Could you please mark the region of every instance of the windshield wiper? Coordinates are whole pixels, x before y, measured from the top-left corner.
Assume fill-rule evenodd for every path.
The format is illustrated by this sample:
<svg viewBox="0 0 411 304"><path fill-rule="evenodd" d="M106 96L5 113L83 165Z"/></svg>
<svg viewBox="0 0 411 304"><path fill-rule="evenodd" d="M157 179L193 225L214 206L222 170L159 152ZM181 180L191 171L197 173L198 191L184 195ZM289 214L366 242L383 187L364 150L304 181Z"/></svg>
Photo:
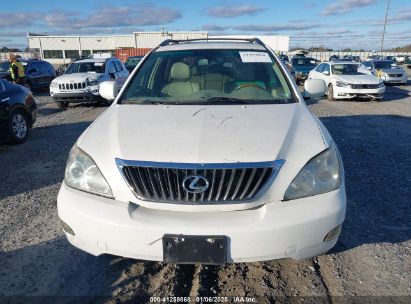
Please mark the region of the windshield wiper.
<svg viewBox="0 0 411 304"><path fill-rule="evenodd" d="M205 103L209 104L210 103L214 104L215 103L219 102L224 103L224 102L228 103L243 104L278 104L293 103L294 101L290 99L291 100L283 99L252 99L246 100L248 99L243 99L227 97L223 97L219 96L221 97L214 97L206 99Z"/></svg>
<svg viewBox="0 0 411 304"><path fill-rule="evenodd" d="M120 103L123 104L141 104L139 105L145 104L149 104L162 105L169 104L168 102L160 101L142 100L124 100Z"/></svg>
<svg viewBox="0 0 411 304"><path fill-rule="evenodd" d="M181 102L175 101L172 102L168 101L157 100L145 99L129 98L131 99L126 99L121 101L121 104L137 104L142 105L146 104L161 105L172 105L181 104Z"/></svg>
<svg viewBox="0 0 411 304"><path fill-rule="evenodd" d="M207 98L205 101L205 103L224 102L231 103L246 104L250 104L254 103L254 100L248 100L236 98L226 97L219 96L221 97L215 97Z"/></svg>

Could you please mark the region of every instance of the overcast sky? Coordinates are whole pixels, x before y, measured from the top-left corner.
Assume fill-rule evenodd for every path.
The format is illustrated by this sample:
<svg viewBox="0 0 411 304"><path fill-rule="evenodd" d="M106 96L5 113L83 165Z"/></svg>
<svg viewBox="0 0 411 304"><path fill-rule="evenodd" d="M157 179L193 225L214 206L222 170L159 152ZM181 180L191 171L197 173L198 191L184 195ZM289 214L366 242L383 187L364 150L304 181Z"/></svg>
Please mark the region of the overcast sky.
<svg viewBox="0 0 411 304"><path fill-rule="evenodd" d="M130 34L134 31L158 31L162 27L169 31L181 30L185 31L198 30L205 30L212 34L235 34L290 35L290 47L298 46L309 47L313 45L339 49L349 47L355 49L379 49L387 0L297 0L263 1L259 0L249 1L215 0L207 1L185 0L153 1L119 0L115 1L101 0L69 0L63 1L21 0L19 1L2 1L0 15L0 46L18 47L23 48L27 46L26 32L57 34L91 35L98 34ZM411 44L411 0L391 0L385 44L386 48Z"/></svg>

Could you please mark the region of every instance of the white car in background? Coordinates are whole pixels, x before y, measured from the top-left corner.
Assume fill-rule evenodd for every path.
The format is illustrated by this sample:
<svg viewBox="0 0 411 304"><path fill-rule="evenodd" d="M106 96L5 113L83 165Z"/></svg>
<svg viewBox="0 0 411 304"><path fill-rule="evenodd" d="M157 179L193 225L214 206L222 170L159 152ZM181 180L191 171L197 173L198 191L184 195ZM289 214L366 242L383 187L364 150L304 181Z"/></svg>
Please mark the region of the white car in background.
<svg viewBox="0 0 411 304"><path fill-rule="evenodd" d="M407 59L407 58L411 57L408 55L397 55L396 58L396 62L400 64L403 64Z"/></svg>
<svg viewBox="0 0 411 304"><path fill-rule="evenodd" d="M100 87L101 95L114 102L79 138L71 150L66 167L65 178L57 198L59 216L68 240L75 246L94 255L111 254L139 259L181 263L223 264L227 262L246 262L286 258L302 259L326 253L337 241L345 217L346 203L343 165L336 145L323 124L309 111L293 79L278 57L258 39L235 40L225 39L166 41L149 53L134 71L117 98L117 87L114 81L103 82ZM322 80L306 80L305 85L305 96L318 97L325 95L326 87Z"/></svg>
<svg viewBox="0 0 411 304"><path fill-rule="evenodd" d="M103 57L99 56L100 57L79 60L71 64L64 73L64 74L54 79L50 85L50 94L59 108L66 108L71 103L79 103L100 100L99 85L103 82L109 80L114 80L120 89L130 74L120 59Z"/></svg>
<svg viewBox="0 0 411 304"><path fill-rule="evenodd" d="M365 98L380 101L382 100L385 92L384 82L382 80L375 76L362 65L355 62L343 62L333 61L319 64L315 69L310 72L308 78L311 79L320 79L325 81L327 88L327 95L329 100L333 101L337 99L346 99Z"/></svg>

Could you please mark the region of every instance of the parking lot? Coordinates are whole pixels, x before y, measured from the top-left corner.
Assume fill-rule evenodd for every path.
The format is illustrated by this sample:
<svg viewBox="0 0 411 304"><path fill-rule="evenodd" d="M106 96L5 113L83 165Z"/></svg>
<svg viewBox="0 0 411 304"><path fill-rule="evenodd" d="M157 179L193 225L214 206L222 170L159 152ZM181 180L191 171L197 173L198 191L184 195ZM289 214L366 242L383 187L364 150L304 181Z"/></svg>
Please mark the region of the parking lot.
<svg viewBox="0 0 411 304"><path fill-rule="evenodd" d="M69 151L77 138L107 107L96 104L71 105L67 110L58 110L47 93L36 93L39 110L39 117L26 143L18 146L0 145L0 294L8 296L40 296L54 296L61 300L69 299L81 301L95 297L102 302L126 302L141 303L148 302L151 296L248 296L260 303L281 302L303 302L344 303L348 297L356 302L407 303L411 296L411 207L409 203L411 192L411 86L410 79L407 86L388 86L383 102L358 102L346 101L330 102L325 99L308 102L310 110L324 123L337 143L344 160L348 201L347 215L342 234L336 247L327 255L302 261L287 260L214 266L172 265L154 262L145 262L110 256L94 257L71 246L64 237L57 214L56 197L64 175L65 162Z"/></svg>

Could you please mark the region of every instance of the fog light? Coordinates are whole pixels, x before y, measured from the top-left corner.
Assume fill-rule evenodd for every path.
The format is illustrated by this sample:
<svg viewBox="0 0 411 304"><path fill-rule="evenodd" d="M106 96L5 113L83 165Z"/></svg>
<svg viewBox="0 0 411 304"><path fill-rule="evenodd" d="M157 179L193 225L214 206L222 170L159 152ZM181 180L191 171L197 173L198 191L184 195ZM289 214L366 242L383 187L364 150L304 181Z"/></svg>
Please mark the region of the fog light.
<svg viewBox="0 0 411 304"><path fill-rule="evenodd" d="M64 231L69 234L73 236L75 236L75 234L71 227L66 223L62 220L60 218L61 225Z"/></svg>
<svg viewBox="0 0 411 304"><path fill-rule="evenodd" d="M324 242L328 242L336 238L340 234L342 225L341 224L339 225L331 230L332 231L328 232L324 239Z"/></svg>

